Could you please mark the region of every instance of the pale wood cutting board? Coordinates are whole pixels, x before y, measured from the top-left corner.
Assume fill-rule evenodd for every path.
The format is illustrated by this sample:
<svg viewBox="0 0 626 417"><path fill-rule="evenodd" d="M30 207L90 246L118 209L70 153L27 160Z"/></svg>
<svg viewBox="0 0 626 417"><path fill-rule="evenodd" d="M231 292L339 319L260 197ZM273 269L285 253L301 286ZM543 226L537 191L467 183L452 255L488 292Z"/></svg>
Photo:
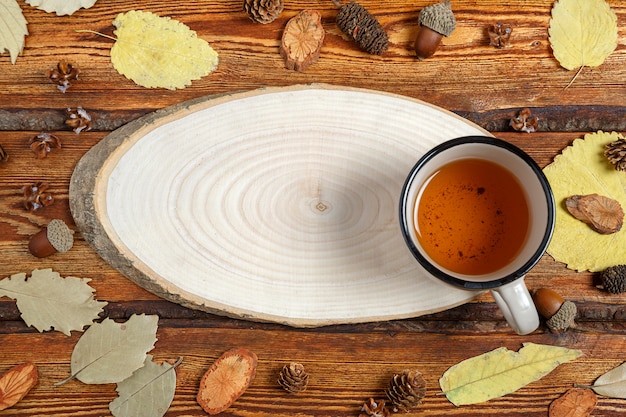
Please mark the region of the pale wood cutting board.
<svg viewBox="0 0 626 417"><path fill-rule="evenodd" d="M137 284L156 294L187 307L235 317L304 327L406 318L439 311L470 301L476 294L444 285L423 272L406 247L399 229L398 208L401 189L408 171L425 151L446 140L465 135L490 135L485 130L447 111L415 99L367 90L315 84L272 88L201 98L152 113L111 132L78 162L70 183L70 208L82 235L106 261Z"/></svg>

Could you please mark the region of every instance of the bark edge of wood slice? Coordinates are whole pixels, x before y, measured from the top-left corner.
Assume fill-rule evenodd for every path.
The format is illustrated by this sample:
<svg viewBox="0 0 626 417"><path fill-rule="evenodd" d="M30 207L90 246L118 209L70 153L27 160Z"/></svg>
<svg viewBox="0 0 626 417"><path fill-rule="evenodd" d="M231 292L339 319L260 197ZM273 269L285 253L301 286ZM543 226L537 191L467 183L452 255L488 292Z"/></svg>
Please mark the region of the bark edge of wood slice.
<svg viewBox="0 0 626 417"><path fill-rule="evenodd" d="M187 307L232 317L304 327L410 318L443 310L471 301L478 293L452 288L428 276L411 256L400 234L397 205L406 174L424 152L445 140L468 135L491 136L480 127L452 113L416 99L378 91L318 84L277 87L204 97L153 112L114 131L87 152L75 167L70 183L70 206L77 228L101 257L131 280L155 294Z"/></svg>

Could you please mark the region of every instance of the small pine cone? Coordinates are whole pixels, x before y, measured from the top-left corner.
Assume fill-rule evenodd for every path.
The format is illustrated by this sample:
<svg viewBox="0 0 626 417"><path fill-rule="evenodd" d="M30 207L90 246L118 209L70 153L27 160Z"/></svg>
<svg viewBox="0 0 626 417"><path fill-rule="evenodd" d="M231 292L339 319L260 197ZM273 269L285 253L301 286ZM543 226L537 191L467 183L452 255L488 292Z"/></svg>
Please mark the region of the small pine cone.
<svg viewBox="0 0 626 417"><path fill-rule="evenodd" d="M394 412L402 411L406 412L415 407L419 406L426 394L426 382L421 373L417 371L406 369L400 374L394 374L386 391L386 395L392 403Z"/></svg>
<svg viewBox="0 0 626 417"><path fill-rule="evenodd" d="M526 108L520 111L518 115L510 120L510 125L514 130L519 131L530 133L534 132L538 130L538 117L532 115L530 109Z"/></svg>
<svg viewBox="0 0 626 417"><path fill-rule="evenodd" d="M367 402L365 402L358 417L389 417L390 413L388 409L385 406L385 400L381 400L378 402L372 398L369 398Z"/></svg>
<svg viewBox="0 0 626 417"><path fill-rule="evenodd" d="M65 93L70 86L70 82L74 80L78 80L78 78L80 71L77 67L70 63L62 59L57 65L57 67L49 69L46 74L50 81L56 84L59 91Z"/></svg>
<svg viewBox="0 0 626 417"><path fill-rule="evenodd" d="M244 10L253 21L263 24L267 24L272 22L282 13L284 6L283 0L244 0L243 7Z"/></svg>
<svg viewBox="0 0 626 417"><path fill-rule="evenodd" d="M278 383L288 392L294 394L304 391L307 387L309 376L302 364L293 362L288 365L285 365L282 369L279 376Z"/></svg>
<svg viewBox="0 0 626 417"><path fill-rule="evenodd" d="M358 44L361 49L371 54L378 55L382 55L388 48L388 36L384 29L377 19L372 15L362 6L354 2L351 2L341 6L336 18L336 24L344 33Z"/></svg>
<svg viewBox="0 0 626 417"><path fill-rule="evenodd" d="M626 265L618 265L607 268L601 273L602 285L606 291L613 294L617 294L621 293L626 292Z"/></svg>
<svg viewBox="0 0 626 417"><path fill-rule="evenodd" d="M626 171L626 138L621 138L617 140L610 143L605 146L604 156L614 165L616 170L621 171Z"/></svg>

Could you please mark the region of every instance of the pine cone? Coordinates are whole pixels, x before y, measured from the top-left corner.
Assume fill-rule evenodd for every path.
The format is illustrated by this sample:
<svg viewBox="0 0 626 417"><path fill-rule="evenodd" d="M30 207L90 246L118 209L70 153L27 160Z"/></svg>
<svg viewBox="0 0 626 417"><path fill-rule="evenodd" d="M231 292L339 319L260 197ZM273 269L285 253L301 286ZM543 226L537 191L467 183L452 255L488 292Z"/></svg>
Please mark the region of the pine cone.
<svg viewBox="0 0 626 417"><path fill-rule="evenodd" d="M607 268L601 273L602 285L606 291L613 294L617 294L621 293L626 292L626 265L618 265Z"/></svg>
<svg viewBox="0 0 626 417"><path fill-rule="evenodd" d="M402 411L407 412L411 409L419 405L426 394L426 382L421 373L414 370L405 369L401 374L394 374L386 391L386 395L392 403L394 412Z"/></svg>
<svg viewBox="0 0 626 417"><path fill-rule="evenodd" d="M283 0L244 0L243 9L253 21L264 24L270 23L273 21L282 13L284 6Z"/></svg>
<svg viewBox="0 0 626 417"><path fill-rule="evenodd" d="M57 89L63 93L70 87L70 82L74 80L78 80L78 76L80 71L77 67L70 63L64 60L62 60L58 63L56 68L52 68L47 71L47 76L53 83L57 84Z"/></svg>
<svg viewBox="0 0 626 417"><path fill-rule="evenodd" d="M368 398L370 399L366 402L364 404L358 417L389 417L390 414L388 409L385 406L385 401L383 400L377 402L372 398Z"/></svg>
<svg viewBox="0 0 626 417"><path fill-rule="evenodd" d="M532 115L530 109L526 108L520 111L518 115L510 120L510 125L514 130L519 131L530 133L537 131L538 127L538 117Z"/></svg>
<svg viewBox="0 0 626 417"><path fill-rule="evenodd" d="M626 171L626 138L621 138L617 140L610 143L605 146L604 154L613 165L615 165L615 169L619 171Z"/></svg>
<svg viewBox="0 0 626 417"><path fill-rule="evenodd" d="M296 394L305 390L308 383L309 376L302 364L293 362L288 365L285 365L282 369L279 376L278 382L288 393Z"/></svg>
<svg viewBox="0 0 626 417"><path fill-rule="evenodd" d="M388 36L384 29L377 19L372 15L362 6L354 2L350 2L340 7L336 20L337 26L349 37L356 42L362 50L375 55L382 55L388 48Z"/></svg>

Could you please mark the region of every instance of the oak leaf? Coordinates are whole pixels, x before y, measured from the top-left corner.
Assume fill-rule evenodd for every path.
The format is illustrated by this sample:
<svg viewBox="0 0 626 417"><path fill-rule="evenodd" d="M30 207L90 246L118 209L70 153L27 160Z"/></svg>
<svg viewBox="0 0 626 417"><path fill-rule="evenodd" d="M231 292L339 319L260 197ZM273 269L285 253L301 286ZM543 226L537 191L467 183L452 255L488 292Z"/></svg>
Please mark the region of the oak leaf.
<svg viewBox="0 0 626 417"><path fill-rule="evenodd" d="M576 195L587 195L597 193L617 201L622 207L626 207L626 172L616 171L603 154L605 145L623 137L619 134L599 131L595 133L586 134L583 139L576 139L571 146L567 147L543 170L551 186L556 204L556 217L554 233L547 251L555 260L566 264L568 268L580 271L600 271L612 266L626 263L626 228L611 234L600 234L568 212L565 203L568 197Z"/></svg>
<svg viewBox="0 0 626 417"><path fill-rule="evenodd" d="M131 376L135 371L143 366L148 351L152 350L157 340L156 336L158 315L132 315L125 323L118 323L108 318L89 327L78 341L75 346L71 356L71 376L55 385L60 385L75 378L84 383L91 384L118 383Z"/></svg>
<svg viewBox="0 0 626 417"><path fill-rule="evenodd" d="M575 359L582 355L581 351L559 347L529 343L524 343L522 348L518 352L514 352L502 347L478 356L463 361L447 370L439 380L441 388L448 400L457 406L484 402L513 392L541 378L549 373L562 363Z"/></svg>
<svg viewBox="0 0 626 417"><path fill-rule="evenodd" d="M585 66L594 67L601 65L617 46L618 35L617 24L617 16L605 0L558 0L553 6L549 29L549 39L555 57L564 68L571 70L581 68Z"/></svg>
<svg viewBox="0 0 626 417"><path fill-rule="evenodd" d="M17 1L13 0L0 0L0 55L8 51L11 59L11 63L15 65L18 55L23 51L25 38L28 33L27 26L27 22Z"/></svg>
<svg viewBox="0 0 626 417"><path fill-rule="evenodd" d="M255 376L258 359L256 354L244 348L236 348L228 351L215 361L202 377L199 390L197 396L197 401L206 412L212 415L217 414L225 410L233 404L246 390Z"/></svg>
<svg viewBox="0 0 626 417"><path fill-rule="evenodd" d="M87 9L93 6L97 0L25 0L27 4L49 13L55 13L60 16L65 15L71 15L81 8Z"/></svg>
<svg viewBox="0 0 626 417"><path fill-rule="evenodd" d="M174 369L181 362L182 358L172 365L165 363L158 365L152 361L152 355L147 355L143 366L134 372L132 376L117 384L116 392L120 395L108 405L110 410L115 417L126 417L143 416L162 417L167 411L174 397L176 385L176 374Z"/></svg>
<svg viewBox="0 0 626 417"><path fill-rule="evenodd" d="M588 417L594 409L597 402L597 396L591 389L573 388L551 403L549 409L549 417Z"/></svg>
<svg viewBox="0 0 626 417"><path fill-rule="evenodd" d="M111 61L116 70L139 85L148 88L156 88L179 89L191 84L191 80L197 80L215 70L218 63L218 55L210 45L187 26L176 20L165 17L160 17L153 13L133 10L126 13L120 13L112 23L118 29L113 32L118 37L111 51Z"/></svg>
<svg viewBox="0 0 626 417"><path fill-rule="evenodd" d="M38 372L36 366L32 363L28 362L16 366L3 373L0 377L0 410L6 409L14 405L27 395L27 394L36 384L38 380Z"/></svg>
<svg viewBox="0 0 626 417"><path fill-rule="evenodd" d="M68 277L62 278L59 273L50 269L32 270L31 276L27 278L25 273L15 274L0 281L0 296L6 296L15 299L22 318L28 326L33 326L41 332L53 329L61 332L69 336L72 330L81 330L86 326L91 325L102 311L107 302L97 301L93 298L94 289L87 284L91 280L86 278Z"/></svg>

